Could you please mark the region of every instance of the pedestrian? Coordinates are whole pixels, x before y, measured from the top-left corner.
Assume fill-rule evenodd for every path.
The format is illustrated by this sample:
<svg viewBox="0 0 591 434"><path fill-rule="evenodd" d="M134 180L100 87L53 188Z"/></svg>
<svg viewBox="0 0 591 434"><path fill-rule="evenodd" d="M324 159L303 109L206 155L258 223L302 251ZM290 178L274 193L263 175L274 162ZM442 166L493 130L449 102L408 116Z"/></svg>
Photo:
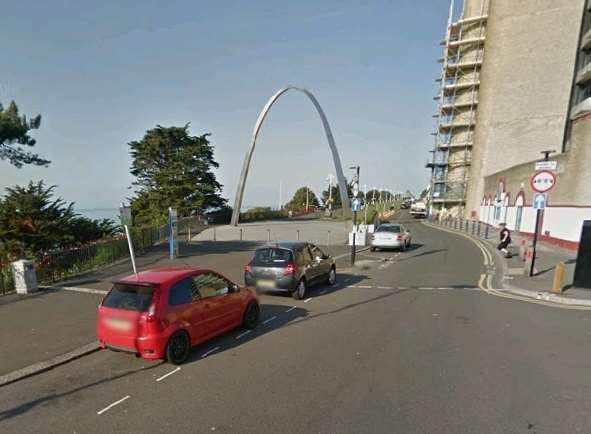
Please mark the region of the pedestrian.
<svg viewBox="0 0 591 434"><path fill-rule="evenodd" d="M508 247L511 242L510 230L506 226L505 222L499 224L501 229L499 234L500 242L496 249L500 250L504 254L506 258L510 258L512 254L508 251Z"/></svg>

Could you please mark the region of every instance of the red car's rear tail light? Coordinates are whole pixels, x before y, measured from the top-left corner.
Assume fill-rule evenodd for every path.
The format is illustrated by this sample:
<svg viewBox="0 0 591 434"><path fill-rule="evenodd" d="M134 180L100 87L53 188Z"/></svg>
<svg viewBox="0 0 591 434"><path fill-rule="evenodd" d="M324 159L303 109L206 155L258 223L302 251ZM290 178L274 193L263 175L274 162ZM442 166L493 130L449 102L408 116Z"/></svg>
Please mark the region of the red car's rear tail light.
<svg viewBox="0 0 591 434"><path fill-rule="evenodd" d="M397 238L397 240L402 240L403 239L402 235L398 235Z"/></svg>
<svg viewBox="0 0 591 434"><path fill-rule="evenodd" d="M289 262L285 268L283 274L285 275L294 274L296 271L296 266L293 262Z"/></svg>
<svg viewBox="0 0 591 434"><path fill-rule="evenodd" d="M152 302L148 310L143 314L139 317L140 325L139 331L141 335L156 333L162 332L163 327L163 323L158 316L157 310L159 299L159 291L155 291L154 296L153 294Z"/></svg>

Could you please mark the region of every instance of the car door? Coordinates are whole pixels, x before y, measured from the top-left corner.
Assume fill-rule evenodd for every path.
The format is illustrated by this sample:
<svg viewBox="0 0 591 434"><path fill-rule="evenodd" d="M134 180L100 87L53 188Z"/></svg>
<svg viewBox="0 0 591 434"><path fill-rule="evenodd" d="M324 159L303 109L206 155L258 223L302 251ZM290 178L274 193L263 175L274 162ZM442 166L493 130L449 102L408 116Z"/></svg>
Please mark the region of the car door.
<svg viewBox="0 0 591 434"><path fill-rule="evenodd" d="M219 280L217 291L223 305L223 316L221 328L226 329L235 327L241 323L244 307L243 299L239 286L219 274L215 273Z"/></svg>
<svg viewBox="0 0 591 434"><path fill-rule="evenodd" d="M304 255L308 263L308 279L311 283L315 283L319 280L321 273L321 263L315 259L314 254L312 250L311 245L307 244L304 250L305 251Z"/></svg>
<svg viewBox="0 0 591 434"><path fill-rule="evenodd" d="M330 270L331 264L328 256L318 247L312 244L309 245L312 255L314 259L314 265L317 271L316 276L316 280L322 280L327 277Z"/></svg>
<svg viewBox="0 0 591 434"><path fill-rule="evenodd" d="M227 281L220 276L213 272L204 272L195 276L194 280L204 306L204 327L207 338L214 336L221 333L229 327L232 321L232 312L230 300L228 296L230 291Z"/></svg>
<svg viewBox="0 0 591 434"><path fill-rule="evenodd" d="M165 317L168 323L173 324L177 323L188 331L193 345L201 341L205 337L204 316L204 307L200 300L199 294L195 290L194 278L190 277L181 280L175 283L169 288L167 304L167 311Z"/></svg>

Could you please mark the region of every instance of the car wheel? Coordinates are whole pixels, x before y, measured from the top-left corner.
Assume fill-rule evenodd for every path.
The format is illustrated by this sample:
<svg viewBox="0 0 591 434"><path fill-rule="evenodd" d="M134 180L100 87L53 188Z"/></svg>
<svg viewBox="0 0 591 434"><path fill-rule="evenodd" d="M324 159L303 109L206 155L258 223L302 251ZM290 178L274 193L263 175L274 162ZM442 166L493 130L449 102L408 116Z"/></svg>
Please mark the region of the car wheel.
<svg viewBox="0 0 591 434"><path fill-rule="evenodd" d="M302 278L299 283L295 291L292 292L292 294L293 298L297 300L301 300L305 298L307 289L306 281Z"/></svg>
<svg viewBox="0 0 591 434"><path fill-rule="evenodd" d="M255 301L251 301L247 306L244 313L242 326L246 329L254 329L259 322L260 310L259 305Z"/></svg>
<svg viewBox="0 0 591 434"><path fill-rule="evenodd" d="M334 266L333 266L328 273L327 282L330 286L334 286L336 283L336 270Z"/></svg>
<svg viewBox="0 0 591 434"><path fill-rule="evenodd" d="M185 331L178 331L172 335L169 339L166 349L166 357L169 362L176 365L183 363L187 359L189 355L191 350L191 346L189 336Z"/></svg>
<svg viewBox="0 0 591 434"><path fill-rule="evenodd" d="M376 248L375 247L371 247L370 250L371 252L375 252L376 250Z"/></svg>

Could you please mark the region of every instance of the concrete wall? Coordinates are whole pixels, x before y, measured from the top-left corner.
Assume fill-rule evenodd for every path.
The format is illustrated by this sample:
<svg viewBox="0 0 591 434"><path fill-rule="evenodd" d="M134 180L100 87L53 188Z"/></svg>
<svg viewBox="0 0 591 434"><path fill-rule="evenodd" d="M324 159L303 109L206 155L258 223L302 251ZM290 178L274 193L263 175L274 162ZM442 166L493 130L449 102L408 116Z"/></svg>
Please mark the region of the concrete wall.
<svg viewBox="0 0 591 434"><path fill-rule="evenodd" d="M547 149L561 150L568 109L579 32L584 0L491 0L488 13L487 36L484 60L480 75L481 81L477 122L475 132L470 184L468 190L466 213L478 209L485 189L485 177L517 165L540 158L540 151Z"/></svg>

